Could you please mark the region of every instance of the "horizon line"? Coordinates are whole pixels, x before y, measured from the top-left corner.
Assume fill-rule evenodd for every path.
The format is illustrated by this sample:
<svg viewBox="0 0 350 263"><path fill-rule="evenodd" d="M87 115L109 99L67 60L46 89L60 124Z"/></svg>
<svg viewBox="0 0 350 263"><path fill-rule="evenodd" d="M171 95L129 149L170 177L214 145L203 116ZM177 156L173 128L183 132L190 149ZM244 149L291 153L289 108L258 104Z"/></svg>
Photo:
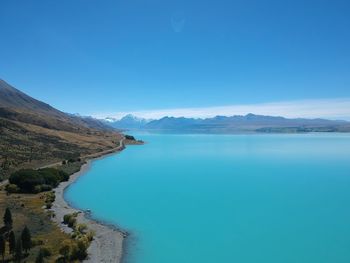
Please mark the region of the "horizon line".
<svg viewBox="0 0 350 263"><path fill-rule="evenodd" d="M217 116L228 116L253 114L258 115L272 116L290 118L322 118L336 120L350 120L350 98L334 98L332 99L318 99L298 100L249 104L241 104L220 106L198 107L159 109L128 111L122 111L106 113L100 113L92 114L92 117L100 119L112 118L118 120L125 116L130 114L137 117L147 119L159 119L166 117L205 118L211 118Z"/></svg>

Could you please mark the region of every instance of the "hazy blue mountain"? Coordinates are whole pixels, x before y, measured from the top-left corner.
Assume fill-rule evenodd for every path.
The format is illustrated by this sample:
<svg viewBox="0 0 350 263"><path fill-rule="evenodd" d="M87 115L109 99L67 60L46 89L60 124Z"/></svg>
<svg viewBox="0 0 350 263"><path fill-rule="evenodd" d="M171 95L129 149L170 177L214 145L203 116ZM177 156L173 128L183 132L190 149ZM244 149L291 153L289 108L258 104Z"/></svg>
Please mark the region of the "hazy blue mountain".
<svg viewBox="0 0 350 263"><path fill-rule="evenodd" d="M145 126L150 120L148 120L143 118L139 118L131 114L129 114L120 119L121 120L117 120L113 118L106 118L105 121L110 125L115 128L122 129L143 129Z"/></svg>
<svg viewBox="0 0 350 263"><path fill-rule="evenodd" d="M350 132L350 122L321 119L305 119L301 118L291 119L279 117L248 114L244 116L238 115L228 117L226 116L218 116L211 118L201 119L178 117L164 117L158 120L147 121L136 117L128 115L119 121L113 123L113 127L116 127L126 129L137 129L176 132L224 133L247 132L262 132L266 133L271 132L327 132Z"/></svg>
<svg viewBox="0 0 350 263"><path fill-rule="evenodd" d="M204 121L200 119L189 118L179 117L180 118L170 117L164 117L158 120L154 120L148 123L143 127L146 129L169 129L173 130L191 128L195 126L199 125Z"/></svg>

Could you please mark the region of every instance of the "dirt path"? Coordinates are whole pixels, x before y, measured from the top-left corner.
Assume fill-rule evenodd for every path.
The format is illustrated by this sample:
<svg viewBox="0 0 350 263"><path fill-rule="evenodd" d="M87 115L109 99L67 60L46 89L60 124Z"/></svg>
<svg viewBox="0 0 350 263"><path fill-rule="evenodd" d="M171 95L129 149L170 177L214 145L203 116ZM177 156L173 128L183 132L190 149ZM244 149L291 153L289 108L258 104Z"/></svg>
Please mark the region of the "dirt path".
<svg viewBox="0 0 350 263"><path fill-rule="evenodd" d="M87 155L81 157L81 159L89 159L96 158L100 156L101 156L118 151L123 149L125 146L124 147L125 138L123 137L119 142L119 146L115 147L116 148L106 150L101 152L96 153ZM37 169L50 168L61 165L63 163L61 162L58 162L54 163L42 166Z"/></svg>

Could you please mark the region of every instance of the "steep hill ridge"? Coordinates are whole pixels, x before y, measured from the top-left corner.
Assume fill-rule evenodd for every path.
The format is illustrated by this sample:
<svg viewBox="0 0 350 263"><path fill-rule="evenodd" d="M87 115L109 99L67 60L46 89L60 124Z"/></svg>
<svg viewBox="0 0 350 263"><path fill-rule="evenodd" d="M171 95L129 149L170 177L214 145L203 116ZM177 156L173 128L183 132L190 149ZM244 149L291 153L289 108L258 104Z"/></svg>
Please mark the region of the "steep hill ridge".
<svg viewBox="0 0 350 263"><path fill-rule="evenodd" d="M0 175L6 175L9 171L23 167L35 167L62 160L112 149L118 146L122 135L111 127L98 120L87 117L80 117L62 112L45 103L35 99L8 84L4 80L0 80L0 134L1 138L0 145Z"/></svg>
<svg viewBox="0 0 350 263"><path fill-rule="evenodd" d="M71 131L78 131L85 128L89 129L89 128L105 130L112 130L111 128L100 121L90 118L79 117L62 112L43 102L37 100L27 95L0 79L0 117L36 125L52 129Z"/></svg>

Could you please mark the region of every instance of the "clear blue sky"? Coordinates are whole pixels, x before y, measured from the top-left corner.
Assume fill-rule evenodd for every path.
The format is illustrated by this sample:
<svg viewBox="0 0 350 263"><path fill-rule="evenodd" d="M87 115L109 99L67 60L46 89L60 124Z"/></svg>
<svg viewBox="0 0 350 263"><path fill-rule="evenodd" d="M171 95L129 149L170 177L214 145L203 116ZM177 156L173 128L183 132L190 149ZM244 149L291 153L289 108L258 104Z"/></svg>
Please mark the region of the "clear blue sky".
<svg viewBox="0 0 350 263"><path fill-rule="evenodd" d="M90 0L30 1L0 0L0 77L21 90L64 111L86 114L172 108L202 107L311 99L350 98L350 0L327 0L186 0L182 1L150 0L96 1Z"/></svg>

